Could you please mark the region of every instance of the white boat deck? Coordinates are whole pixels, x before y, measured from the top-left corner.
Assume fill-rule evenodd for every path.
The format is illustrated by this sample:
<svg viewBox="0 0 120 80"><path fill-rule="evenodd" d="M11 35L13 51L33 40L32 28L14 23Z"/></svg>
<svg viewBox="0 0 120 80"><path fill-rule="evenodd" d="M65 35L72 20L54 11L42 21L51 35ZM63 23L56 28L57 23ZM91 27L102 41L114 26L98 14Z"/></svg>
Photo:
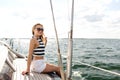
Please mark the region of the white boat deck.
<svg viewBox="0 0 120 80"><path fill-rule="evenodd" d="M6 47L2 46L0 46L0 73L2 69L7 57L8 53L8 51Z"/></svg>
<svg viewBox="0 0 120 80"><path fill-rule="evenodd" d="M9 67L9 69L12 69L9 71L12 71L11 76L12 74L11 79L12 80L61 80L58 76L54 75L55 76L51 76L47 74L43 74L32 72L28 75L24 75L24 76L21 74L24 69L25 71L26 67L26 62L27 62L25 58L18 58L15 56L13 55L15 55L8 47L4 46L1 46L0 44L0 64L1 62L0 67L0 73L3 73L1 72L3 68L4 69L5 62Z"/></svg>
<svg viewBox="0 0 120 80"><path fill-rule="evenodd" d="M56 79L51 77L47 74L43 74L32 72L28 75L24 75L24 76L21 74L24 69L25 71L26 67L26 60L24 59L17 59L13 61L13 63L16 69L16 73L15 71L14 74L12 78L12 80L60 80L59 76L58 78L57 76Z"/></svg>

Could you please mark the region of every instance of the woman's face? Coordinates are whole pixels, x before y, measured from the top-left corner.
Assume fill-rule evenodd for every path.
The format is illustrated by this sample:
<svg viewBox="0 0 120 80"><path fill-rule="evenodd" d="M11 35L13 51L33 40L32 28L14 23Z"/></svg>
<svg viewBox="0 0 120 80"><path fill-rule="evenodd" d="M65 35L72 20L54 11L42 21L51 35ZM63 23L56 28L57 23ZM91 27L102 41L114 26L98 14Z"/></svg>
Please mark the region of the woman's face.
<svg viewBox="0 0 120 80"><path fill-rule="evenodd" d="M43 35L43 30L44 32L43 26L39 25L37 25L34 30L34 35L38 37L39 36Z"/></svg>

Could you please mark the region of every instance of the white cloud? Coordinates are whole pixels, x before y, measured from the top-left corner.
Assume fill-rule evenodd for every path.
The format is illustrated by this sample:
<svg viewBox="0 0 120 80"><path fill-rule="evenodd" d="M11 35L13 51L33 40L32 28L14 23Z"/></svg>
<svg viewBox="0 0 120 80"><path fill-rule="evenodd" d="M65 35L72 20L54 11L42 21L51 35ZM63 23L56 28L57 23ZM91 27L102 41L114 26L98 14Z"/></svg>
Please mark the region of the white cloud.
<svg viewBox="0 0 120 80"><path fill-rule="evenodd" d="M118 7L119 0L75 0L75 6L74 11L75 9L74 24L74 37L87 38L120 38L120 33L119 29L120 23L120 10ZM0 37L31 37L31 29L34 24L39 22L43 24L45 27L45 32L48 37L55 37L55 35L52 18L51 13L50 4L49 0L18 0L13 0L13 3L12 1L7 3L8 2L3 1L3 3L0 7L0 11L2 12L0 15ZM58 32L58 36L61 37L68 37L68 32L70 27L71 7L71 0L67 1L59 0L52 0L53 4L53 7L56 21L56 25ZM114 10L114 6L115 4L117 9ZM2 3L1 0L0 3ZM115 3L114 4L114 5L111 4Z"/></svg>

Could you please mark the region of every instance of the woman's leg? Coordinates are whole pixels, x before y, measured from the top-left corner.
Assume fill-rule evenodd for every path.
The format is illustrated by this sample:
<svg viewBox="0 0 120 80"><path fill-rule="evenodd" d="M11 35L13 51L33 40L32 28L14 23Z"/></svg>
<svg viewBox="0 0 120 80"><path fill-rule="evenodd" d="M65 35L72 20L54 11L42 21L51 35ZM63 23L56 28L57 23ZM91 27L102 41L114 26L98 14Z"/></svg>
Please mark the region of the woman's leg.
<svg viewBox="0 0 120 80"><path fill-rule="evenodd" d="M60 67L50 64L46 64L46 68L44 69L43 73L51 72L55 72L61 77L60 71Z"/></svg>

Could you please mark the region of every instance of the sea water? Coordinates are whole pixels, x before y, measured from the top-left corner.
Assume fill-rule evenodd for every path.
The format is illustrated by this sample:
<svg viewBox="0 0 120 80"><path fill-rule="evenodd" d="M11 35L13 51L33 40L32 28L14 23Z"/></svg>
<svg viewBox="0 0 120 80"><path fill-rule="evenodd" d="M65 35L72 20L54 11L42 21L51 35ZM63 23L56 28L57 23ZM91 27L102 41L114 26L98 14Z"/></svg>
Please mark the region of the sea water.
<svg viewBox="0 0 120 80"><path fill-rule="evenodd" d="M88 64L105 69L119 73L120 73L120 39L88 39L78 38L74 38L73 41L73 48L72 71L72 76L73 80L120 80L120 76L106 72L93 68L89 66L87 66L83 64L80 62ZM47 61L53 64L57 65L58 61L57 54L57 48L56 39L52 38L48 38L48 40L46 48L46 53L45 58L46 56ZM29 38L21 39L17 39L13 38L15 39L8 39L7 43L12 44L11 47L17 52L21 54L26 55L28 54L29 43L30 39ZM68 53L68 39L66 38L61 38L59 39L60 49L60 54L61 52L64 68L66 71L67 51Z"/></svg>

